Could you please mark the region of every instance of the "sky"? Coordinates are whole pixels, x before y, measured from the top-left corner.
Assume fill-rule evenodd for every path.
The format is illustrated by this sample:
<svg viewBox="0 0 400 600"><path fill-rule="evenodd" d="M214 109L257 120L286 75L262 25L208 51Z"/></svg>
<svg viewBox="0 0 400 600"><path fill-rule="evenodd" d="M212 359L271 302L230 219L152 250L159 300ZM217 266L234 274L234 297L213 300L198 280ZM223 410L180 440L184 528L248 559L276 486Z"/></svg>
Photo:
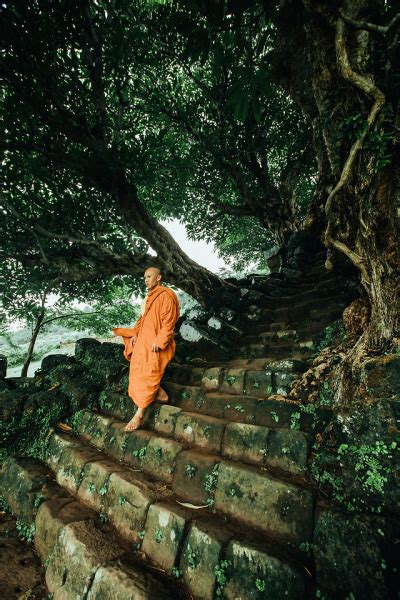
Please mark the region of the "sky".
<svg viewBox="0 0 400 600"><path fill-rule="evenodd" d="M188 239L185 226L176 219L169 221L163 221L161 224L168 230L185 253L192 259L204 267L215 273L222 268L228 268L228 266L222 259L218 257L213 244L202 241L194 241Z"/></svg>

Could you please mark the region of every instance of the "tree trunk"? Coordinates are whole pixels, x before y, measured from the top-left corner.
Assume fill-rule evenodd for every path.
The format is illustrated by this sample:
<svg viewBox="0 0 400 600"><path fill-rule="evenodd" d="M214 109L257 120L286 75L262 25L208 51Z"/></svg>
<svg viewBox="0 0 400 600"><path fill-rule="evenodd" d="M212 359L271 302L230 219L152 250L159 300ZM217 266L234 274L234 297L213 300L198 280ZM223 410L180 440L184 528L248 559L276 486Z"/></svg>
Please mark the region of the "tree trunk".
<svg viewBox="0 0 400 600"><path fill-rule="evenodd" d="M391 348L399 334L400 283L399 226L396 202L400 180L398 126L400 115L398 93L390 76L391 70L399 71L399 59L394 50L398 34L386 26L394 15L385 13L383 1L361 0L353 3L304 0L287 0L277 22L278 42L275 54L275 75L313 124L316 150L324 164L324 171L313 208L315 223L321 216L320 208L323 195L325 228L323 240L332 258L328 263L335 264L338 254L357 271L361 288L370 305L370 324L346 359L342 370L342 382L338 385L339 401L351 401L351 393L359 364L366 355ZM383 28L377 34L369 21L377 21Z"/></svg>
<svg viewBox="0 0 400 600"><path fill-rule="evenodd" d="M41 328L45 314L45 310L42 309L37 318L30 342L26 358L23 365L21 372L21 377L26 377L28 372L29 366L31 362L34 349L37 337Z"/></svg>
<svg viewBox="0 0 400 600"><path fill-rule="evenodd" d="M110 173L111 177L98 179L94 182L104 191L113 194L126 221L144 239L157 254L151 262L160 267L165 280L176 285L200 302L203 306L207 306L208 300L218 288L231 286L209 270L201 266L186 255L171 235L146 209L138 197L136 187L127 181L124 170L116 169Z"/></svg>

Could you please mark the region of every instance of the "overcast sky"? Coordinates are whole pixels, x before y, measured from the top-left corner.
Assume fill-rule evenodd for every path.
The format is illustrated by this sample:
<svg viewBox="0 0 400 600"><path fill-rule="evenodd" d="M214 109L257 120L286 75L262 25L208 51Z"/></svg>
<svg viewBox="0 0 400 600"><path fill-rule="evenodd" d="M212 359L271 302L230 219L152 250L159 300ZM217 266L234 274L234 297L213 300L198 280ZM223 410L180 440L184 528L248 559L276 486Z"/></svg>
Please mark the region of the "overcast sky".
<svg viewBox="0 0 400 600"><path fill-rule="evenodd" d="M213 272L217 272L221 268L227 268L226 264L222 259L218 257L213 244L207 243L203 241L195 241L189 240L186 234L185 226L176 219L173 220L162 222L162 225L168 230L185 253L192 259L201 265L207 268Z"/></svg>

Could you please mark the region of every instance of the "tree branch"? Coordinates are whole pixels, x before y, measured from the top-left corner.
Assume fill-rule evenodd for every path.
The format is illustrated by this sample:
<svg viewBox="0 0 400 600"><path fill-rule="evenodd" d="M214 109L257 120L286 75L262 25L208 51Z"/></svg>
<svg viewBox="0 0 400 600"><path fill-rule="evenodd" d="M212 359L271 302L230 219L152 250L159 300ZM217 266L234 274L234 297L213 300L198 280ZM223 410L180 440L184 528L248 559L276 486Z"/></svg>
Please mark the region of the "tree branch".
<svg viewBox="0 0 400 600"><path fill-rule="evenodd" d="M374 99L374 103L370 112L367 118L367 126L360 137L353 145L342 170L340 178L336 185L329 195L325 207L325 211L327 218L327 228L325 234L325 240L326 244L331 245L344 253L361 272L366 283L371 283L365 265L365 258L359 256L344 243L334 239L332 233L334 217L333 202L340 191L348 182L352 174L355 161L376 119L378 114L385 102L385 96L371 80L354 72L350 64L345 43L345 25L343 19L339 19L337 23L336 32L336 52L338 69L343 78L351 83L366 94Z"/></svg>
<svg viewBox="0 0 400 600"><path fill-rule="evenodd" d="M361 30L366 30L375 33L383 34L384 35L390 32L400 20L400 13L396 14L387 26L382 26L367 22L363 21L358 21L353 19L346 15L342 9L340 9L339 12L342 18L347 24L351 25L354 29Z"/></svg>

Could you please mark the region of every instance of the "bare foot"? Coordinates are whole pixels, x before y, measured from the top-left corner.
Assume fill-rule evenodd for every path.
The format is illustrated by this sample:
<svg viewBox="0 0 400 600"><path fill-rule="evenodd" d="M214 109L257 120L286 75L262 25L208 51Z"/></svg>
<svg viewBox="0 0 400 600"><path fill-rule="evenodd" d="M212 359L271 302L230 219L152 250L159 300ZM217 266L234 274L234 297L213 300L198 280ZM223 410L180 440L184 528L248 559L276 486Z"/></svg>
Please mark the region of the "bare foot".
<svg viewBox="0 0 400 600"><path fill-rule="evenodd" d="M169 398L168 394L160 387L157 394L156 398L156 402L157 401L164 403L168 402Z"/></svg>
<svg viewBox="0 0 400 600"><path fill-rule="evenodd" d="M136 413L132 419L127 423L124 429L125 432L133 431L139 429L143 422L144 418L144 416Z"/></svg>

